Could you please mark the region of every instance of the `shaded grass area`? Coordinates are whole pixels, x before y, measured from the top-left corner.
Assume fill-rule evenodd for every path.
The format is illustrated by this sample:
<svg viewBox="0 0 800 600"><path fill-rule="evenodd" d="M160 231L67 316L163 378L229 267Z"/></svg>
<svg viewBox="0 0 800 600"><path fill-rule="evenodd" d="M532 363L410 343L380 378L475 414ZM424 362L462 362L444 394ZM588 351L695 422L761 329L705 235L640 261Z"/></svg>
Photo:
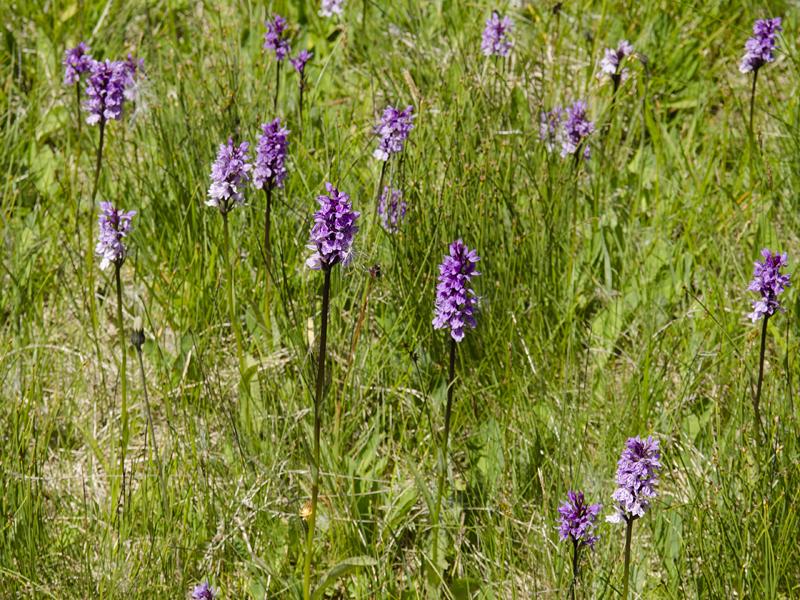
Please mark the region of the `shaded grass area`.
<svg viewBox="0 0 800 600"><path fill-rule="evenodd" d="M296 77L284 68L278 113L291 131L289 177L273 204L272 271L263 269L263 193L249 192L247 206L230 213L238 311L245 337L245 375L240 375L226 297L222 221L204 202L215 149L229 136L254 142L261 122L273 118L274 62L260 50L266 9L258 3L19 3L0 6L4 27L0 57L0 234L0 424L0 595L14 597L179 597L205 577L227 597L294 597L300 593L305 527L301 512L310 494L308 459L321 277L303 267L315 199L328 179L348 194L363 215L352 266L333 273L315 579L344 560L347 573L328 589L332 597L428 597L423 571L433 545L430 526L447 380L447 336L431 328L436 268L449 242L459 236L482 256L476 288L482 299L478 328L459 346L447 497L443 501L439 559L450 594L486 598L564 597L571 578L570 547L558 541L556 508L572 487L609 507L616 459L627 436L652 433L661 439L664 465L660 498L635 530L631 589L641 598L798 597L798 563L798 295L790 288L784 313L770 320L762 407L768 439L759 444L751 413L761 328L748 323L750 268L762 246L789 252L791 273L799 255L797 19L788 3L672 2L566 2L558 15L539 2L504 8L516 21L513 57L503 62L482 58L478 40L492 5L443 1L369 3L365 25L359 2L349 2L342 21L323 20L306 3L275 3L295 28L293 46L313 49L301 122ZM125 320L144 322L143 361L168 498L162 501L139 375L130 376L129 532L120 546L108 513L120 423L114 275L96 271L96 290L86 290L85 247L97 130L84 124L78 134L73 91L62 85L61 53L83 38L97 57L142 56L148 72L134 110L108 127L99 198L138 211L123 272ZM410 211L398 235L385 234L374 215L380 166L372 157L374 124L386 104L415 105L416 125L402 158L391 161L386 180L403 189ZM538 139L539 113L583 97L597 126L590 161L580 167L547 152ZM760 73L754 137L748 136L749 81L736 67L753 18L784 15L780 58ZM597 598L619 597L624 530L603 523L595 552L588 554L578 595ZM594 75L603 50L625 37L641 55L615 99ZM100 329L95 340L84 307L92 291L98 299ZM263 298L267 276L273 282L269 310Z"/></svg>

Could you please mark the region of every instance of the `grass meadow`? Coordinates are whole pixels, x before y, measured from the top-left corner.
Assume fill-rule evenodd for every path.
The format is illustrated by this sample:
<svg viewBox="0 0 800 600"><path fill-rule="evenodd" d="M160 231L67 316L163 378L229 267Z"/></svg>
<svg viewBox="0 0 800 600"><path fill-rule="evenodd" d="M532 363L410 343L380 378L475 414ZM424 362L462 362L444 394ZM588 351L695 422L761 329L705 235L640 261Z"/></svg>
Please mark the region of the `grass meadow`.
<svg viewBox="0 0 800 600"><path fill-rule="evenodd" d="M663 455L658 496L633 530L630 598L800 598L800 429L797 412L800 295L789 286L767 328L760 433L753 407L762 328L746 317L756 296L747 289L762 247L788 253L790 274L800 259L800 101L797 4L791 2L569 0L563 3L438 0L347 0L343 16L324 19L313 1L1 0L0 61L0 598L187 598L196 584L208 580L221 598L302 598L322 274L307 268L309 232L326 180L347 192L360 216L351 265L332 269L321 433L320 488L311 562L315 598L620 598L625 527L609 523L617 462L627 437L654 435ZM101 271L86 242L98 212L91 199L99 130L77 115L75 88L63 85L63 53L85 39L96 58L142 57L145 73L121 120L108 120L96 198L135 212L121 273L124 332L119 332L114 269ZM264 192L247 188L245 204L229 214L236 319L243 335L240 357L231 318L222 218L206 201L216 150L229 136L255 144L260 124L278 116L289 130L286 184L273 195L270 268L264 262ZM477 325L458 346L446 479L439 529L432 524L448 381L448 333L431 327L439 262L457 237L479 253ZM417 116L403 152L386 163L385 183L402 189L409 210L397 233L385 231L375 213L382 163L374 158L376 124L386 106L413 106ZM539 140L540 113L583 98L594 124L589 161L563 159ZM603 505L593 551L584 553L579 583L570 589L572 547L559 539L557 510L572 488ZM748 126L752 78L737 68L755 18L784 17L775 61L759 71L752 134ZM262 48L266 19L275 11L288 19L292 48L313 50L301 111L297 74ZM480 36L493 7L514 20L513 47L507 58L483 56ZM120 487L121 335L126 341L139 322L146 338L140 352L127 340L127 423L126 485ZM626 38L637 51L618 90L598 77L602 52Z"/></svg>

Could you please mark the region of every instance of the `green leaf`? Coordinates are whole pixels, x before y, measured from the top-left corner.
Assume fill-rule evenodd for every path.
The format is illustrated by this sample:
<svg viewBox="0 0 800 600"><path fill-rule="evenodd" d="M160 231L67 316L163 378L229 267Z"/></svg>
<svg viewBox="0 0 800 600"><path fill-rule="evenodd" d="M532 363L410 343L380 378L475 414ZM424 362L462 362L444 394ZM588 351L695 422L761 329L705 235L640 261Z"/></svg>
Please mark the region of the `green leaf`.
<svg viewBox="0 0 800 600"><path fill-rule="evenodd" d="M472 578L462 578L452 582L449 587L452 597L456 600L468 600L476 596L482 590L482 584L479 580Z"/></svg>
<svg viewBox="0 0 800 600"><path fill-rule="evenodd" d="M480 454L477 465L485 483L487 492L493 493L497 483L505 468L505 462L503 452L502 437L500 427L495 419L491 418L484 422L480 429L479 438L481 442Z"/></svg>
<svg viewBox="0 0 800 600"><path fill-rule="evenodd" d="M400 527L406 519L409 512L416 502L418 496L418 492L413 486L409 485L406 489L394 498L388 510L385 521L387 527L394 531Z"/></svg>
<svg viewBox="0 0 800 600"><path fill-rule="evenodd" d="M433 513L434 508L433 507L434 499L428 488L427 482L423 475L418 471L413 461L407 461L407 466L414 476L417 488L421 492L430 513Z"/></svg>
<svg viewBox="0 0 800 600"><path fill-rule="evenodd" d="M312 594L312 599L317 600L322 599L325 590L342 578L347 576L360 568L373 566L377 565L377 561L373 558L368 556L358 556L345 559L330 569L320 580Z"/></svg>

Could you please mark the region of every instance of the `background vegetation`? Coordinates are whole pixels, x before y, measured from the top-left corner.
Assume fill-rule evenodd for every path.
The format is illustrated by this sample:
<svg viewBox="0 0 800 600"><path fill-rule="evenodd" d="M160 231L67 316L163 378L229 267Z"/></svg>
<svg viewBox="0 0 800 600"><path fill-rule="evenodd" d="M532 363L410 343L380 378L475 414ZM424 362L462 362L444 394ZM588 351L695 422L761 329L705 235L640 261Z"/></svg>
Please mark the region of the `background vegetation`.
<svg viewBox="0 0 800 600"><path fill-rule="evenodd" d="M515 49L504 63L480 55L480 35L493 3L444 0L369 2L364 23L361 2L349 0L342 20L322 20L310 2L66 1L1 2L0 89L0 597L179 598L205 577L227 598L295 597L301 579L314 349L322 276L303 267L311 218L326 179L348 192L363 215L353 266L334 272L316 577L350 557L372 557L376 564L354 569L327 589L334 598L415 598L428 596L422 572L431 548L429 508L436 481L435 431L441 427L447 375L446 334L431 329L436 265L457 236L481 254L479 325L460 346L449 491L443 511L445 596L491 598L563 598L570 581L570 547L558 541L556 508L572 487L609 507L617 458L627 436L652 434L662 440L662 495L634 532L632 588L639 598L793 598L800 597L798 387L798 293L785 294L786 313L770 320L763 407L769 440L758 444L750 399L757 367L760 327L746 320L753 294L745 291L761 247L787 251L793 273L800 253L797 189L800 173L797 14L788 2L567 0L556 14L548 1L499 7L515 19ZM100 330L95 338L86 315L85 240L97 128L76 125L74 90L62 86L62 52L85 38L97 58L143 57L147 74L134 110L107 127L106 159L98 197L138 211L123 272L126 322L140 316L145 327L144 367L168 497L162 498L135 353L128 362L131 423L129 531L120 547L109 517L109 492L119 431L118 347L112 274L96 272ZM303 120L298 115L297 77L284 68L279 112L291 130L289 176L273 210L273 294L268 313L260 245L264 196L255 192L230 216L238 256L235 274L249 369L241 382L227 313L220 215L203 205L217 145L231 135L254 142L261 122L273 117L274 59L261 51L265 17L276 9L294 26L293 47L313 49ZM372 128L386 104L416 106L416 129L388 177L404 190L410 211L400 233L391 237L374 223L378 165ZM548 154L538 139L539 111L584 97L596 126L592 159L576 174L572 161ZM785 17L778 60L761 71L754 137L747 133L750 80L737 65L754 18ZM624 529L603 523L583 575L582 597L618 598ZM626 38L641 55L615 101L595 75L603 50Z"/></svg>

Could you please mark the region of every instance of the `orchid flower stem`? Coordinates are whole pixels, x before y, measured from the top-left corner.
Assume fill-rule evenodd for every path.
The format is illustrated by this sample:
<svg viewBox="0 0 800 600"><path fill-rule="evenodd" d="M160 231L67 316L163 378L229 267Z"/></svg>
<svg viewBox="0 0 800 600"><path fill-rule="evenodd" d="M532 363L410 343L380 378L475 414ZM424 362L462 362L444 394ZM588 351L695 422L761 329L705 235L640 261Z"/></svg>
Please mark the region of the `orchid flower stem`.
<svg viewBox="0 0 800 600"><path fill-rule="evenodd" d="M753 135L754 103L755 105L756 91L758 69L753 70L753 79L751 93L750 103L749 124L749 130L751 135Z"/></svg>
<svg viewBox="0 0 800 600"><path fill-rule="evenodd" d="M80 140L82 132L81 107L81 103L80 98L81 98L80 89L80 83L75 83L76 97L76 113L78 129L78 139L80 144Z"/></svg>
<svg viewBox="0 0 800 600"><path fill-rule="evenodd" d="M299 124L302 135L303 108L304 93L305 85L305 76L301 75L299 87Z"/></svg>
<svg viewBox="0 0 800 600"><path fill-rule="evenodd" d="M381 171L379 179L378 186L376 201L375 210L377 214L380 204L380 200L383 190L383 186L387 169L388 164L388 160L382 162Z"/></svg>
<svg viewBox="0 0 800 600"><path fill-rule="evenodd" d="M273 106L273 112L277 112L277 107L279 94L280 84L280 77L282 61L278 61L276 69L275 92Z"/></svg>
<svg viewBox="0 0 800 600"><path fill-rule="evenodd" d="M90 263L93 251L93 237L95 214L95 202L98 189L103 156L105 129L106 121L102 118L99 123L99 140L96 158L95 170L92 191L90 199L89 240L88 254L89 258L87 259ZM93 277L90 269L90 280L93 280Z"/></svg>
<svg viewBox="0 0 800 600"><path fill-rule="evenodd" d="M433 568L437 569L438 557L440 511L445 488L447 469L447 458L451 416L454 391L457 342L451 338L450 343L449 372L448 377L447 396L444 420L444 428L440 458L438 482L433 517L433 539L432 558Z"/></svg>
<svg viewBox="0 0 800 600"><path fill-rule="evenodd" d="M265 268L267 275L269 279L270 261L271 256L270 245L271 212L272 196L272 187L268 184L265 188L266 200L264 234L264 252Z"/></svg>
<svg viewBox="0 0 800 600"><path fill-rule="evenodd" d="M87 283L89 290L89 309L93 330L96 342L98 326L97 313L94 287L95 283L93 266L94 246L95 208L95 202L97 194L102 164L106 123L105 119L101 119L99 123L99 140L96 158L95 170L92 190L90 198L88 232L88 243L86 253Z"/></svg>
<svg viewBox="0 0 800 600"><path fill-rule="evenodd" d="M121 264L118 260L115 264L115 275L117 299L117 324L119 336L121 357L120 368L121 412L120 464L121 486L121 498L123 519L127 516L124 509L125 499L125 485L126 473L125 464L129 435L129 425L127 399L127 374L126 341L124 326L122 300Z"/></svg>
<svg viewBox="0 0 800 600"><path fill-rule="evenodd" d="M629 591L629 575L630 569L631 547L633 522L634 518L628 518L626 521L626 535L624 559L623 584L622 600L627 600Z"/></svg>
<svg viewBox="0 0 800 600"><path fill-rule="evenodd" d="M318 358L316 385L314 403L314 432L312 462L311 464L312 488L310 514L308 518L308 527L304 565L303 594L304 600L310 600L311 596L310 584L311 572L311 565L319 489L320 461L320 431L321 427L320 414L321 405L324 393L325 368L329 303L331 280L331 270L329 266L323 266L324 280L322 296L322 308Z"/></svg>
<svg viewBox="0 0 800 600"><path fill-rule="evenodd" d="M227 283L228 299L229 317L236 340L237 346L237 352L240 369L243 372L245 364L244 361L242 335L240 329L236 311L234 285L233 257L231 249L228 216L227 210L222 212L223 219L224 239L225 261L227 273Z"/></svg>
<svg viewBox="0 0 800 600"><path fill-rule="evenodd" d="M264 307L264 320L268 340L271 335L271 320L270 316L271 294L271 275L270 271L271 265L271 239L270 235L271 227L271 210L273 190L271 185L267 184L265 187L266 203L264 218L264 264L265 268Z"/></svg>
<svg viewBox="0 0 800 600"><path fill-rule="evenodd" d="M575 590L579 574L579 564L580 546L577 540L573 539L573 549L572 572L572 579L570 585L570 591L569 593L571 600L575 600Z"/></svg>
<svg viewBox="0 0 800 600"><path fill-rule="evenodd" d="M756 391L753 400L754 416L756 423L756 427L759 432L762 432L762 423L760 411L760 401L762 390L767 333L769 315L765 315L763 321L761 336L760 352L759 359L759 368Z"/></svg>

